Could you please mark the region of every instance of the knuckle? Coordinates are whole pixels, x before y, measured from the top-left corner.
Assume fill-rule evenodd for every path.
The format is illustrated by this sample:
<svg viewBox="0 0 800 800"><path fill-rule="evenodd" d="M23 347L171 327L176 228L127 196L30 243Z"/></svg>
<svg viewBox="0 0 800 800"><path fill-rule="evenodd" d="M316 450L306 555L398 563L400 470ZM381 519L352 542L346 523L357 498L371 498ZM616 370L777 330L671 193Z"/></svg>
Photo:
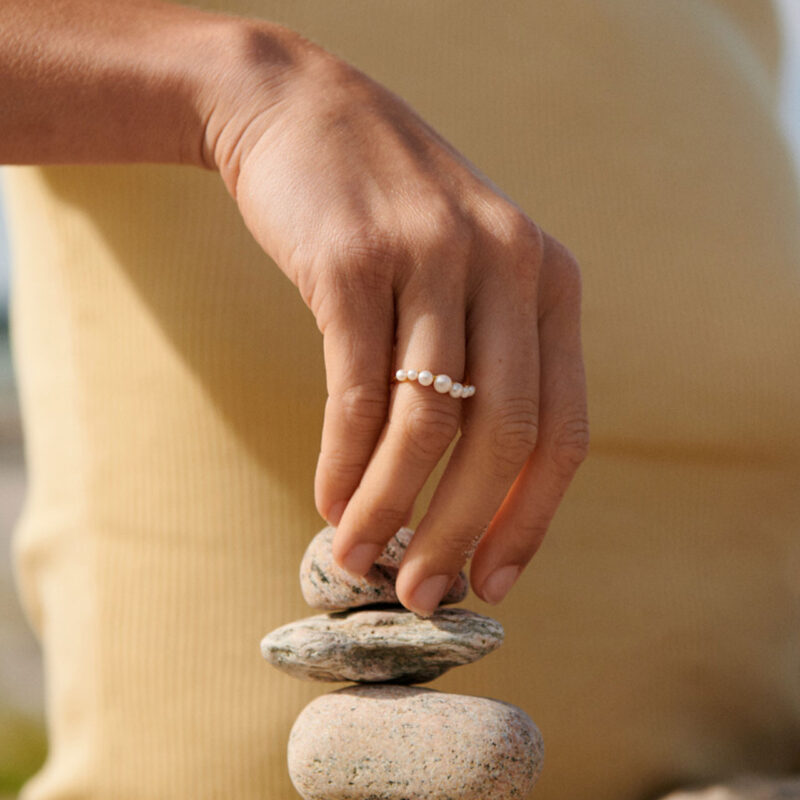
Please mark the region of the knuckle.
<svg viewBox="0 0 800 800"><path fill-rule="evenodd" d="M324 254L310 271L313 277L301 291L307 304L318 318L324 301L328 305L331 314L346 313L353 303L370 303L391 293L394 271L398 262L404 258L404 248L398 236L378 229L351 230L337 232Z"/></svg>
<svg viewBox="0 0 800 800"><path fill-rule="evenodd" d="M446 204L442 204L437 208L428 211L426 220L421 239L424 250L438 258L446 255L451 259L466 259L472 247L474 233L473 227L459 211Z"/></svg>
<svg viewBox="0 0 800 800"><path fill-rule="evenodd" d="M385 382L378 379L366 381L349 386L336 398L337 412L345 427L357 437L361 433L371 437L375 426L384 421L388 407L388 394Z"/></svg>
<svg viewBox="0 0 800 800"><path fill-rule="evenodd" d="M567 477L571 477L588 455L590 439L588 422L585 417L579 417L559 426L551 440L548 450L550 459L558 474Z"/></svg>
<svg viewBox="0 0 800 800"><path fill-rule="evenodd" d="M516 215L512 224L511 245L516 253L520 256L522 261L529 266L539 264L542 259L544 251L544 234L538 225L522 213Z"/></svg>
<svg viewBox="0 0 800 800"><path fill-rule="evenodd" d="M409 199L403 216L406 223L404 227L406 236L425 249L435 250L444 247L448 248L460 242L467 243L471 240L473 227L470 223L469 214L462 209L457 200L435 183L431 183L413 205Z"/></svg>
<svg viewBox="0 0 800 800"><path fill-rule="evenodd" d="M332 324L347 330L353 316L368 317L376 308L385 308L390 304L395 290L396 276L408 259L408 250L399 234L376 225L343 224L340 228L325 238L328 244L323 253L304 271L298 284L305 302L314 314L318 327L324 334Z"/></svg>
<svg viewBox="0 0 800 800"><path fill-rule="evenodd" d="M558 269L560 281L565 291L569 291L573 294L580 295L582 286L582 277L580 268L578 262L568 250L559 244L561 257L558 260Z"/></svg>
<svg viewBox="0 0 800 800"><path fill-rule="evenodd" d="M550 305L567 300L575 300L579 302L582 294L582 275L578 262L571 252L563 245L551 237L547 236L545 266L542 279L544 294L549 297Z"/></svg>
<svg viewBox="0 0 800 800"><path fill-rule="evenodd" d="M321 465L329 482L348 485L359 480L364 471L366 461L360 459L347 448L332 448L321 451Z"/></svg>
<svg viewBox="0 0 800 800"><path fill-rule="evenodd" d="M529 295L535 295L538 291L538 286L543 260L544 247L542 231L530 220L524 217L524 221L517 224L512 244L512 254L508 261L509 267L512 271L516 286L523 292Z"/></svg>
<svg viewBox="0 0 800 800"><path fill-rule="evenodd" d="M459 210L451 208L442 202L432 208L426 208L423 216L408 228L406 235L408 256L405 265L404 285L415 287L424 293L433 292L438 295L442 290L448 295L453 292L458 293L465 280L475 233L474 226Z"/></svg>
<svg viewBox="0 0 800 800"><path fill-rule="evenodd" d="M474 552L481 537L481 533L470 530L443 538L439 543L439 549L438 556L443 566L448 566L450 572L457 573Z"/></svg>
<svg viewBox="0 0 800 800"><path fill-rule="evenodd" d="M515 207L502 206L494 209L486 224L491 249L497 256L497 262L505 282L513 294L512 304L521 316L535 319L540 276L544 260L544 233L533 221Z"/></svg>
<svg viewBox="0 0 800 800"><path fill-rule="evenodd" d="M305 304L312 311L319 330L324 334L334 317L335 313L335 291L328 271L316 274L309 270L302 273L298 283L298 288Z"/></svg>
<svg viewBox="0 0 800 800"><path fill-rule="evenodd" d="M502 409L496 412L490 424L490 441L492 462L500 475L504 477L511 473L516 473L535 448L538 435L537 404L531 398L517 398L503 403Z"/></svg>
<svg viewBox="0 0 800 800"><path fill-rule="evenodd" d="M527 261L537 263L541 260L544 249L544 241L545 235L537 224L516 207L503 204L492 209L487 220L488 233L496 243L507 253L515 254Z"/></svg>
<svg viewBox="0 0 800 800"><path fill-rule="evenodd" d="M387 261L393 262L404 255L405 248L399 234L392 230L376 225L359 225L341 226L331 238L332 242L329 252L329 260L345 272L353 272L357 275L370 274L373 267L386 265Z"/></svg>
<svg viewBox="0 0 800 800"><path fill-rule="evenodd" d="M344 322L355 311L362 310L382 301L392 291L390 271L385 264L372 264L343 260L339 261L339 256L331 256L322 269L301 290L305 302L314 315L318 327L323 335L331 324Z"/></svg>
<svg viewBox="0 0 800 800"><path fill-rule="evenodd" d="M459 425L459 414L450 403L437 402L433 403L420 401L410 408L404 420L404 435L409 453L418 460L427 462L439 458L457 433Z"/></svg>
<svg viewBox="0 0 800 800"><path fill-rule="evenodd" d="M394 508L390 504L383 502L379 502L372 506L364 509L360 515L359 524L360 529L372 531L385 531L390 530L392 534L396 532L402 526L407 509Z"/></svg>
<svg viewBox="0 0 800 800"><path fill-rule="evenodd" d="M513 541L517 542L521 551L520 555L523 563L527 563L531 559L538 549L547 532L550 520L543 518L524 518L517 521L514 526Z"/></svg>
<svg viewBox="0 0 800 800"><path fill-rule="evenodd" d="M486 526L479 528L474 524L459 524L458 526L445 529L436 541L436 553L437 565L455 573L471 558L486 530Z"/></svg>

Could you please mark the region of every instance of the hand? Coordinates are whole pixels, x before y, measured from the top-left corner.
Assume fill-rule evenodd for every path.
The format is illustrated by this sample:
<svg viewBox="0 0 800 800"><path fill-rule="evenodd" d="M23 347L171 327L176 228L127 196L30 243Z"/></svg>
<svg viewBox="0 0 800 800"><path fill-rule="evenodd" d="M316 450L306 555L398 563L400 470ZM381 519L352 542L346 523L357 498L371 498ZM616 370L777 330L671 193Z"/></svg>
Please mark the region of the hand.
<svg viewBox="0 0 800 800"><path fill-rule="evenodd" d="M397 595L406 608L429 615L474 549L470 578L475 592L488 602L499 602L538 548L559 503L588 446L586 395L579 329L581 280L575 259L423 121L405 102L348 64L290 32L277 67L262 68L258 53L276 53L271 32L255 33L246 68L237 69L235 91L217 99L208 125L207 148L257 241L299 289L323 333L328 394L316 481L316 503L321 514L338 528L334 544L335 559L353 574L364 575L396 530L404 524L425 481L460 428L462 433L397 576ZM389 383L399 367L432 370L476 385L474 397L458 400L415 383Z"/></svg>

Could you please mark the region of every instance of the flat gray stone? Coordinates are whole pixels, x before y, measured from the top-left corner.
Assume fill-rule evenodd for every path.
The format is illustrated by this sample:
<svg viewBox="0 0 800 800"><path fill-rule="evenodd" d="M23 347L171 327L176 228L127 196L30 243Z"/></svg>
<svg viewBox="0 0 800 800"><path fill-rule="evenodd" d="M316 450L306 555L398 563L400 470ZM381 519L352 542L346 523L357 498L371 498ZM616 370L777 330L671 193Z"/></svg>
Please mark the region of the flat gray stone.
<svg viewBox="0 0 800 800"><path fill-rule="evenodd" d="M486 698L450 694L413 687L376 685L351 687L314 699L300 714L292 729L288 749L288 763L291 780L304 800L518 800L528 796L540 772L544 758L541 734L526 712L510 704Z"/></svg>
<svg viewBox="0 0 800 800"><path fill-rule="evenodd" d="M314 616L282 626L266 636L261 643L262 654L273 665L298 678L325 681L420 683L432 680L453 667L474 662L499 647L504 635L502 625L495 620L464 609L439 608L430 618L422 618L402 609L361 610Z"/></svg>
<svg viewBox="0 0 800 800"><path fill-rule="evenodd" d="M414 532L408 528L401 528L389 542L385 550L364 578L354 578L334 562L332 555L332 543L336 528L326 527L313 538L306 551L300 569L301 590L306 601L312 608L329 611L360 607L372 604L399 604L395 590L395 582L398 569ZM468 583L465 573L460 572L455 582L442 599L442 605L461 602L468 594Z"/></svg>

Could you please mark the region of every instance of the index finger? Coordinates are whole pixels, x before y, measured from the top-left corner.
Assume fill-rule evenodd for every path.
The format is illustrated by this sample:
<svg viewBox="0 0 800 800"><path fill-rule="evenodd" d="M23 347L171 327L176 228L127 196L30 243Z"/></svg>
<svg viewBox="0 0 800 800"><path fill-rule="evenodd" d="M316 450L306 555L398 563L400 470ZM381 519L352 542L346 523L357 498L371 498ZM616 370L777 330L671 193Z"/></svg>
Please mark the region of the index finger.
<svg viewBox="0 0 800 800"><path fill-rule="evenodd" d="M359 286L339 287L336 295L329 302L333 307L324 328L324 354L328 395L326 402L321 443L315 479L315 497L318 511L332 525L337 525L349 501L359 484L374 450L387 414L389 394L389 375L394 339L394 312L391 285L382 289L365 290Z"/></svg>

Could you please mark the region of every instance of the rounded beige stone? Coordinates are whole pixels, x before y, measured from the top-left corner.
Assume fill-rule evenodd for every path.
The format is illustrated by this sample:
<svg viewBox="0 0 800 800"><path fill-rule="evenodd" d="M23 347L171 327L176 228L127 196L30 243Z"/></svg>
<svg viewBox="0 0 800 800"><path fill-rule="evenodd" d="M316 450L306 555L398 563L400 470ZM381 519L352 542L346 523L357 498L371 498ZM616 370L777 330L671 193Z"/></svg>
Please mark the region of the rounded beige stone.
<svg viewBox="0 0 800 800"><path fill-rule="evenodd" d="M304 800L517 800L528 796L542 768L543 744L540 733L528 715L516 706L492 699L443 693L426 689L389 685L349 687L313 700L300 714L290 734L288 761L291 779Z"/></svg>
<svg viewBox="0 0 800 800"><path fill-rule="evenodd" d="M374 604L399 604L395 589L395 581L400 564L413 535L413 530L401 527L388 543L383 553L364 578L356 578L339 567L333 560L332 549L335 527L326 527L313 538L305 552L300 569L300 583L304 599L313 608L330 611L342 610ZM461 602L468 594L468 582L464 572L460 572L455 581L443 598L440 604L445 605Z"/></svg>

